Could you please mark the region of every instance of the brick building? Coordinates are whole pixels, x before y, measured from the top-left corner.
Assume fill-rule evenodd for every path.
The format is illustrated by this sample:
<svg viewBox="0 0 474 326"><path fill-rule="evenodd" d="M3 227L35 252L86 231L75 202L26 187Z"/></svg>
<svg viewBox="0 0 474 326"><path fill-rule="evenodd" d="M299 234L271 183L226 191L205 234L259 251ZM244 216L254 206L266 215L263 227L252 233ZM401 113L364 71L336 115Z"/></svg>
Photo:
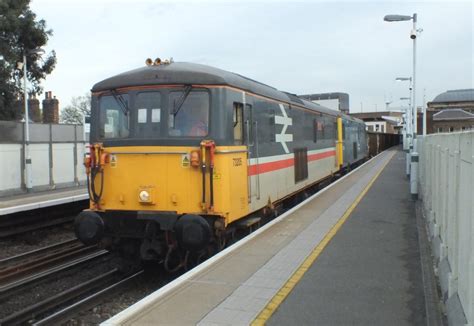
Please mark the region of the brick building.
<svg viewBox="0 0 474 326"><path fill-rule="evenodd" d="M366 130L375 132L399 134L400 133L402 118L402 112L392 111L383 111L379 112L353 113L349 114L356 118L360 119L364 121L366 125Z"/></svg>
<svg viewBox="0 0 474 326"><path fill-rule="evenodd" d="M462 89L458 90L449 90L436 96L431 102L428 102L427 116L427 120L431 122L427 128L427 133L447 132L460 131L474 128L474 89Z"/></svg>

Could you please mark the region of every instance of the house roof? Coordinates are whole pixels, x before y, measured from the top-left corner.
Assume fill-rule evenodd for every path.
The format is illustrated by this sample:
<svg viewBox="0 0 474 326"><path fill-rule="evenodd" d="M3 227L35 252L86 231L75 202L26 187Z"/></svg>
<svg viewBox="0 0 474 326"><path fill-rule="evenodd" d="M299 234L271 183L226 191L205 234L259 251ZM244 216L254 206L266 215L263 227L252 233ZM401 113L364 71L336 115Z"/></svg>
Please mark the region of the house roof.
<svg viewBox="0 0 474 326"><path fill-rule="evenodd" d="M380 111L378 112L367 112L351 113L350 115L359 119L366 120L383 119L388 116L393 117L401 117L403 113L404 112L392 111Z"/></svg>
<svg viewBox="0 0 474 326"><path fill-rule="evenodd" d="M467 120L474 119L474 114L473 114L462 109L446 109L448 110L443 110L433 115L433 121L450 120Z"/></svg>

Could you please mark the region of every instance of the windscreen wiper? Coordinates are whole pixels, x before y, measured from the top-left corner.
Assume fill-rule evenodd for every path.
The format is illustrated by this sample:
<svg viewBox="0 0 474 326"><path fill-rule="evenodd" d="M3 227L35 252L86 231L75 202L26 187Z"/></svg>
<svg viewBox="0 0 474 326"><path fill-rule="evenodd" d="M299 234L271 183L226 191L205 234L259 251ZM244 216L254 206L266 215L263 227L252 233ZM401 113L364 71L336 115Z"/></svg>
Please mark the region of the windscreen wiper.
<svg viewBox="0 0 474 326"><path fill-rule="evenodd" d="M129 109L127 103L120 94L119 95L115 89L114 89L110 91L112 95L116 101L120 106L125 116L128 116Z"/></svg>
<svg viewBox="0 0 474 326"><path fill-rule="evenodd" d="M186 85L183 93L176 103L175 101L174 103L173 110L173 116L175 117L178 113L184 103L192 88L192 86L190 85Z"/></svg>

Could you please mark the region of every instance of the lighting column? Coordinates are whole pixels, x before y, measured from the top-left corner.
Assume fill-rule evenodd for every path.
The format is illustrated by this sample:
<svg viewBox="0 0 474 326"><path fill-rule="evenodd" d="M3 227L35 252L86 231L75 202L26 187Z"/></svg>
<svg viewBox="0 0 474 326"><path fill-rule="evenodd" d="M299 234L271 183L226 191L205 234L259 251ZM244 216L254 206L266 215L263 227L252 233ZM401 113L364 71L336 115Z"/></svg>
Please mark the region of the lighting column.
<svg viewBox="0 0 474 326"><path fill-rule="evenodd" d="M25 183L27 192L32 192L32 183L33 178L32 173L32 160L30 154L30 150L29 146L30 141L29 132L29 108L28 104L27 83L27 61L26 54L40 54L45 52L42 48L37 48L30 50L24 50L23 55L23 68L24 90L24 98L25 120Z"/></svg>
<svg viewBox="0 0 474 326"><path fill-rule="evenodd" d="M418 156L416 140L417 128L417 120L416 97L416 40L418 31L416 28L417 19L417 15L415 12L412 16L400 15L387 15L384 17L384 21L391 22L407 21L412 20L413 26L410 37L413 41L413 84L412 101L413 141L411 148L411 156L410 163L411 161L410 186L410 191L412 195L412 198L416 199L418 197L417 182Z"/></svg>
<svg viewBox="0 0 474 326"><path fill-rule="evenodd" d="M29 109L28 105L27 82L27 67L26 54L24 51L23 56L23 68L24 90L24 100L25 122L25 182L27 191L30 192L32 189L32 164L31 166L32 161L30 156L29 143L30 139L29 138Z"/></svg>

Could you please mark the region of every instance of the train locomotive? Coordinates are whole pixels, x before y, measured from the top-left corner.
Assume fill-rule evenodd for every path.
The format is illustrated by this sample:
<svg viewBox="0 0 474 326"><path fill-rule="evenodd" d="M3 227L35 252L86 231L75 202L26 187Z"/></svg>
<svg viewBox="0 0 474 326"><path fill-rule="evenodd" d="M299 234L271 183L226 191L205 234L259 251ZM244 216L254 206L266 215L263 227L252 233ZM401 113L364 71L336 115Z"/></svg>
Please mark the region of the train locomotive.
<svg viewBox="0 0 474 326"><path fill-rule="evenodd" d="M273 214L281 201L365 159L368 151L365 127L362 121L237 74L199 64L148 59L144 67L120 74L97 83L92 87L90 149L85 161L90 199L90 208L80 213L75 220L75 234L85 244L97 244L131 259L162 262L166 270L171 272L187 266L192 257L200 259L213 248L223 249L230 232L238 226L251 225L259 220L262 214Z"/></svg>

